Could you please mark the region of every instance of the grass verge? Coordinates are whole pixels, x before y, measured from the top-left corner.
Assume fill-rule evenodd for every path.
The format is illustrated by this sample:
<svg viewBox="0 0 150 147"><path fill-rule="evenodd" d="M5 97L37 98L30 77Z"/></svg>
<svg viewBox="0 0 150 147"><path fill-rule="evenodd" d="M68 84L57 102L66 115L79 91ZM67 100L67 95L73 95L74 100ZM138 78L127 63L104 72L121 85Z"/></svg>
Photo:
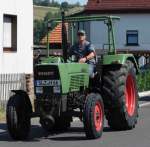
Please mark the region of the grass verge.
<svg viewBox="0 0 150 147"><path fill-rule="evenodd" d="M0 110L0 121L5 121L5 111L1 109Z"/></svg>

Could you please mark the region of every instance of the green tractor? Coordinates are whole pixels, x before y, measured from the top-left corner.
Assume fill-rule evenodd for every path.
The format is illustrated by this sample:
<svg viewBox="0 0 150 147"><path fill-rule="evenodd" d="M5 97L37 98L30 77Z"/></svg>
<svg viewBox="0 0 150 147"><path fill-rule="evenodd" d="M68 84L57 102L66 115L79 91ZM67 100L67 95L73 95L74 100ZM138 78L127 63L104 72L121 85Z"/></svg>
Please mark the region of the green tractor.
<svg viewBox="0 0 150 147"><path fill-rule="evenodd" d="M46 131L65 130L69 128L72 121L73 121L73 117L79 117L81 121L83 121L85 133L88 139L95 139L101 137L103 131L104 121L104 115L106 118L110 127L115 130L124 130L133 129L137 123L138 113L138 93L136 83L136 73L138 73L138 67L135 59L132 54L116 54L113 23L114 20L119 20L119 18L114 16L98 16L70 17L66 17L62 14L62 19L56 19L49 22L49 24L56 22L62 22L62 33L63 41L62 39L63 56L48 56L37 63L34 68L34 81L35 97L34 110L32 107L29 97L25 91L17 90L13 90L13 94L10 98L7 105L7 122L8 130L12 138L18 140L23 140L27 138L30 132L31 118L39 116L41 125ZM96 65L96 70L94 78L90 79L88 71L88 64L83 64L75 62L74 60L68 57L67 41L65 23L72 24L80 22L87 22L89 21L103 21L106 25L108 29L108 42L109 50L100 56Z"/></svg>

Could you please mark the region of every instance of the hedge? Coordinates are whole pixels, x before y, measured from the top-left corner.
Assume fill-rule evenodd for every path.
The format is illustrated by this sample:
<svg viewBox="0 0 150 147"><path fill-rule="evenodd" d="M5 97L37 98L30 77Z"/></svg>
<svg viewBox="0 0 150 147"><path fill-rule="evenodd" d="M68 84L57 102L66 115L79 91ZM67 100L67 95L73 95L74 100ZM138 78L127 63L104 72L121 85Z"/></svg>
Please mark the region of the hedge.
<svg viewBox="0 0 150 147"><path fill-rule="evenodd" d="M141 92L146 91L150 91L150 70L144 70L140 72L141 73L137 75L137 81L138 91Z"/></svg>

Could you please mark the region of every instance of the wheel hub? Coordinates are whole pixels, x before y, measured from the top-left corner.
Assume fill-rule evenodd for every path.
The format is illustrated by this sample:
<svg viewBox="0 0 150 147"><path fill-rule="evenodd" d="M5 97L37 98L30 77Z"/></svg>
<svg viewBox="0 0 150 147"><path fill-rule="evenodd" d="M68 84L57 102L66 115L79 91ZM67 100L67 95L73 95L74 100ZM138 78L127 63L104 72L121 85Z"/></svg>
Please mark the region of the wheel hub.
<svg viewBox="0 0 150 147"><path fill-rule="evenodd" d="M135 86L134 82L133 77L130 73L127 77L126 84L125 93L126 107L127 111L130 116L133 116L135 109L135 105L136 95Z"/></svg>
<svg viewBox="0 0 150 147"><path fill-rule="evenodd" d="M100 104L98 102L95 106L94 115L94 119L96 130L96 131L100 131L102 127L103 116L103 112Z"/></svg>

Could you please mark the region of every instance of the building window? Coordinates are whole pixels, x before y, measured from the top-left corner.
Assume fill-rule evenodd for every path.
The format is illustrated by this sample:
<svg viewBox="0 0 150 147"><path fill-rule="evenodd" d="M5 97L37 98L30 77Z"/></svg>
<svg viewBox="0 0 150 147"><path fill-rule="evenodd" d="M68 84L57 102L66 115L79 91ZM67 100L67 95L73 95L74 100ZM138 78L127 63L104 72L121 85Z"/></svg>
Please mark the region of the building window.
<svg viewBox="0 0 150 147"><path fill-rule="evenodd" d="M132 46L137 46L138 44L138 31L136 30L128 30L126 33L126 39L127 43L125 44Z"/></svg>
<svg viewBox="0 0 150 147"><path fill-rule="evenodd" d="M6 52L4 51L11 52L16 52L17 50L17 16L12 15L8 15L4 14L3 19L3 51Z"/></svg>

